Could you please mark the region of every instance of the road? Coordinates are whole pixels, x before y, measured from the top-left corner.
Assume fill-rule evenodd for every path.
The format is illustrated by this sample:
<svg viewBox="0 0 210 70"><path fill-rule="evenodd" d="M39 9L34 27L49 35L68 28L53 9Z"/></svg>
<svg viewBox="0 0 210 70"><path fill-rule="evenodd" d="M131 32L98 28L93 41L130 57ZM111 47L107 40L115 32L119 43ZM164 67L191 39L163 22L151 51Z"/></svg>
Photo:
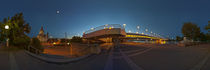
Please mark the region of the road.
<svg viewBox="0 0 210 70"><path fill-rule="evenodd" d="M164 47L158 46L160 47L140 46L123 45L114 46L110 52L104 52L98 55L94 55L85 59L73 63L65 64L57 65L59 64L53 64L42 61L30 56L22 51L17 52L13 52L12 55L8 52L0 52L0 58L1 62L0 63L0 69L3 70L190 70L194 68L197 64L203 60L206 55L206 48L204 47L188 47L190 48L182 47L174 47L168 46ZM210 68L210 58L208 58L207 63L202 66L201 70L209 70Z"/></svg>

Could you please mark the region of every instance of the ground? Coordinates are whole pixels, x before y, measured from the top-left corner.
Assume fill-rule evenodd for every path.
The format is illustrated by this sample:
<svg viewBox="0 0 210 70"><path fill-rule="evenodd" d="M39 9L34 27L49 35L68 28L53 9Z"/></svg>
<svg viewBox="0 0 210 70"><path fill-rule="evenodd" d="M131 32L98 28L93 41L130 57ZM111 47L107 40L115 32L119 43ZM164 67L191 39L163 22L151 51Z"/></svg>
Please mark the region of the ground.
<svg viewBox="0 0 210 70"><path fill-rule="evenodd" d="M0 52L0 61L1 59L0 68L2 70L191 70L197 65L204 59L208 52L207 48L209 47L209 43L208 45L204 45L189 47L179 47L172 44L173 45L159 45L155 44L151 45L145 44L137 44L133 45L129 44L123 44L116 46L109 52L104 52L98 55L94 55L87 58L73 63L57 65L59 64L53 64L42 61L30 56L23 51L11 52ZM209 70L210 68L210 58L208 58L207 63L202 66L201 69L204 70Z"/></svg>

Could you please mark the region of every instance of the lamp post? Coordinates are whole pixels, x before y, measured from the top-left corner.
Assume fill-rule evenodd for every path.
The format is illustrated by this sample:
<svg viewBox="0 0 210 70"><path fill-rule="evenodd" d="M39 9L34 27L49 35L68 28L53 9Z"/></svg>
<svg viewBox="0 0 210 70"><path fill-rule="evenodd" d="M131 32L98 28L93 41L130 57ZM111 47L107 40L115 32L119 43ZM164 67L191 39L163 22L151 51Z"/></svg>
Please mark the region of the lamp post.
<svg viewBox="0 0 210 70"><path fill-rule="evenodd" d="M146 32L148 32L148 29L145 29Z"/></svg>
<svg viewBox="0 0 210 70"><path fill-rule="evenodd" d="M126 25L127 24L123 24L124 30Z"/></svg>
<svg viewBox="0 0 210 70"><path fill-rule="evenodd" d="M140 26L137 26L137 32L139 33Z"/></svg>
<svg viewBox="0 0 210 70"><path fill-rule="evenodd" d="M130 33L131 33L131 30L127 31Z"/></svg>
<svg viewBox="0 0 210 70"><path fill-rule="evenodd" d="M150 34L151 32L151 36L153 36L153 32L151 30Z"/></svg>
<svg viewBox="0 0 210 70"><path fill-rule="evenodd" d="M9 47L9 38L7 33L7 38L6 42L7 40L6 46ZM5 29L8 30L9 28L9 26L7 25L5 25Z"/></svg>

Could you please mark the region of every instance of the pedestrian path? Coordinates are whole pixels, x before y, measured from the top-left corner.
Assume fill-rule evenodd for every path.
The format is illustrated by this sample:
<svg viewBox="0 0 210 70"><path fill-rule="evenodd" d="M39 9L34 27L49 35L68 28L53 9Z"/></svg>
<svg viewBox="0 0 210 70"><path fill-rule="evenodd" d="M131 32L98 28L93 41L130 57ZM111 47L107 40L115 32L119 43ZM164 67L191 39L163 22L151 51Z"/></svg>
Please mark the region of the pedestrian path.
<svg viewBox="0 0 210 70"><path fill-rule="evenodd" d="M145 51L141 49L140 49L129 51L125 52L127 51L123 51L119 48L121 47L114 47L113 49L112 47L110 54L109 52L109 56L105 67L104 66L104 70L144 70L144 69L136 64L129 58L130 56L124 53L131 53L139 51L143 51L139 53L138 54L146 52L150 50L152 50L150 49L148 50L147 48L146 51ZM138 55L136 54L134 55L130 55L133 56Z"/></svg>

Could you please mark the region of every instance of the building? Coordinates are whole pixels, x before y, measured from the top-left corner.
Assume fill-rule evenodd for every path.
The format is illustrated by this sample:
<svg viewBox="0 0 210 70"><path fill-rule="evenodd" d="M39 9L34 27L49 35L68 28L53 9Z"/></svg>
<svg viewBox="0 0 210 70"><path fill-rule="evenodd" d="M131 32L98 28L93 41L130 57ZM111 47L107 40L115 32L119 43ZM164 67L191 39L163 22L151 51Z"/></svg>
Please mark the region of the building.
<svg viewBox="0 0 210 70"><path fill-rule="evenodd" d="M38 39L42 42L47 42L48 38L48 33L46 34L44 34L43 26L42 26L38 35L37 36Z"/></svg>

